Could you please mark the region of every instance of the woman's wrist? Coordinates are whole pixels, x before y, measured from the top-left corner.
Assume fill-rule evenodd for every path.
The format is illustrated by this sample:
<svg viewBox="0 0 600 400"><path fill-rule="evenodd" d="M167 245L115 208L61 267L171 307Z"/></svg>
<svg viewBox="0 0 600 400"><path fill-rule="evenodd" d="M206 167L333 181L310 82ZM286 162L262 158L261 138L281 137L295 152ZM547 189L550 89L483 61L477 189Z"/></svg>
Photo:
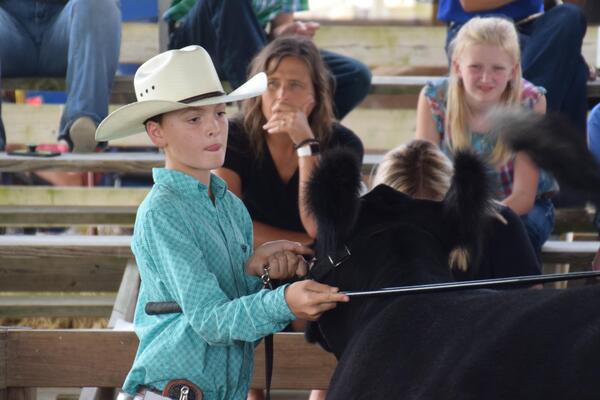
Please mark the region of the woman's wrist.
<svg viewBox="0 0 600 400"><path fill-rule="evenodd" d="M319 143L319 141L313 137L309 137L309 138L304 139L293 145L294 149L297 150L302 147L310 145L312 143Z"/></svg>
<svg viewBox="0 0 600 400"><path fill-rule="evenodd" d="M320 154L320 145L318 140L313 138L309 139L306 139L300 142L296 145L294 147L296 151L298 157L302 157L313 156Z"/></svg>

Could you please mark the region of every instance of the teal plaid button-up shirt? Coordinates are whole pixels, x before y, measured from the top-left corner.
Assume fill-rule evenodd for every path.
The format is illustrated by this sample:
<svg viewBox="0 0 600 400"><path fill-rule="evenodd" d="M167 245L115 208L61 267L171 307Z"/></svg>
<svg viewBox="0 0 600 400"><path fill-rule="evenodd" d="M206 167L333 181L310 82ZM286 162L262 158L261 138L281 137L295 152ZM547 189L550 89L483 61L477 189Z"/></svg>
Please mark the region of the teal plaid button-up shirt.
<svg viewBox="0 0 600 400"><path fill-rule="evenodd" d="M253 237L251 220L241 201L227 189L224 181L212 174L210 185L215 199L214 204L209 197L207 186L182 172L166 169L154 169L153 174L155 184L138 209L132 244L141 277L141 284L134 322L135 330L140 342L135 360L122 389L133 395L140 384L162 389L170 379L187 379L198 385L204 392L204 399L246 399L253 368L253 353L256 342L265 335L281 330L294 318L284 299L284 287L273 290L262 290L260 280L245 274L244 264L252 252ZM152 301L176 301L181 307L184 313L149 316L144 313L145 304Z"/></svg>

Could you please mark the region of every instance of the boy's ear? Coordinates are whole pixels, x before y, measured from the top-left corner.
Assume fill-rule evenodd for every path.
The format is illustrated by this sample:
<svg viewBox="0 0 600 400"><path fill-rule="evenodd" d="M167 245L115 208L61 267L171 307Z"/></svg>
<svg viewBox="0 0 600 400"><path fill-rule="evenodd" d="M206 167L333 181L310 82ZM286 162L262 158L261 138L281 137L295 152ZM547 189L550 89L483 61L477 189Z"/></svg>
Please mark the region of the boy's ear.
<svg viewBox="0 0 600 400"><path fill-rule="evenodd" d="M145 126L146 131L148 136L154 145L155 145L159 148L163 148L166 146L167 142L163 132L161 124L155 121L148 121Z"/></svg>

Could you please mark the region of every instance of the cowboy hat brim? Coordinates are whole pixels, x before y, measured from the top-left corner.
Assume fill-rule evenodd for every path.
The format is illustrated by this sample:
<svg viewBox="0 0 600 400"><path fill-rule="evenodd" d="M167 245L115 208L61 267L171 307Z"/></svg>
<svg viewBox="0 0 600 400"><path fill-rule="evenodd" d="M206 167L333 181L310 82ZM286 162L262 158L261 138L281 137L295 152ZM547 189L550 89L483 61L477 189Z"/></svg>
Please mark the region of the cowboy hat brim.
<svg viewBox="0 0 600 400"><path fill-rule="evenodd" d="M255 75L244 84L229 94L207 98L188 103L164 100L152 100L140 101L123 106L113 112L102 121L96 130L95 141L108 141L140 133L145 132L144 122L150 118L157 115L190 107L210 105L237 101L258 96L266 90L267 82L266 74L261 72Z"/></svg>

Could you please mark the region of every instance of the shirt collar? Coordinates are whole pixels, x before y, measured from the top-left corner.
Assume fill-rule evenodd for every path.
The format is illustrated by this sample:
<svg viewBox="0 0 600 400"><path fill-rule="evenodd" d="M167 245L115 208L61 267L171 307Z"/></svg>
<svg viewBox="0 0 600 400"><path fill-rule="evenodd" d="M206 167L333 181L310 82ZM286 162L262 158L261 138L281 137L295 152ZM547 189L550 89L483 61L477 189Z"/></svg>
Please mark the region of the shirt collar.
<svg viewBox="0 0 600 400"><path fill-rule="evenodd" d="M180 171L164 168L153 168L152 172L155 184L162 184L168 187L172 190L183 195L195 197L199 194L208 194L208 187L203 183L199 181L195 178ZM222 199L225 195L227 191L227 187L226 182L219 177L211 173L210 176L210 180L211 190L216 199Z"/></svg>

